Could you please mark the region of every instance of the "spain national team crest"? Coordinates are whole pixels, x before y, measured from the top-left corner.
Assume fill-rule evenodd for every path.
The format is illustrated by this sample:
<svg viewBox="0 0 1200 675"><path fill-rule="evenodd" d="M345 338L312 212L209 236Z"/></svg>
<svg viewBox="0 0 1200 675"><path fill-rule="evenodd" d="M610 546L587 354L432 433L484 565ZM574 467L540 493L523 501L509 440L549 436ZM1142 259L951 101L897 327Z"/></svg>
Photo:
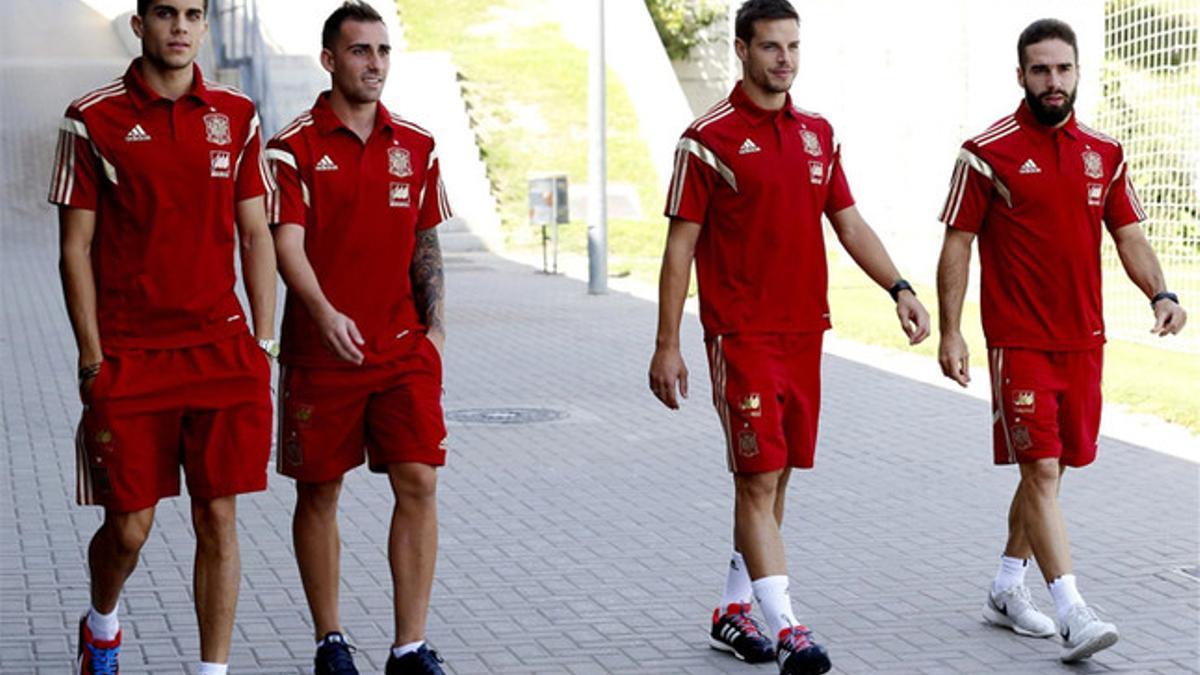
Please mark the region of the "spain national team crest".
<svg viewBox="0 0 1200 675"><path fill-rule="evenodd" d="M410 198L410 186L406 183L392 182L389 187L389 207L409 207L411 203Z"/></svg>
<svg viewBox="0 0 1200 675"><path fill-rule="evenodd" d="M749 430L744 430L739 432L738 437L738 451L741 456L746 457L753 457L759 454L756 432Z"/></svg>
<svg viewBox="0 0 1200 675"><path fill-rule="evenodd" d="M207 143L220 145L227 145L231 143L231 138L229 118L223 113L214 112L205 115L203 119L205 126Z"/></svg>
<svg viewBox="0 0 1200 675"><path fill-rule="evenodd" d="M1013 411L1018 414L1031 414L1035 412L1036 400L1035 392L1031 390L1017 390L1013 392Z"/></svg>
<svg viewBox="0 0 1200 675"><path fill-rule="evenodd" d="M1011 439L1013 447L1019 451L1024 451L1029 449L1033 445L1031 436L1028 427L1024 425L1019 424L1011 426Z"/></svg>
<svg viewBox="0 0 1200 675"><path fill-rule="evenodd" d="M405 178L411 176L413 172L412 169L410 155L409 151L400 147L391 147L388 151L388 157L389 173L399 178Z"/></svg>
<svg viewBox="0 0 1200 675"><path fill-rule="evenodd" d="M822 151L818 137L816 133L809 130L805 129L800 131L800 134L805 152L811 156L818 157L822 155Z"/></svg>
<svg viewBox="0 0 1200 675"><path fill-rule="evenodd" d="M1099 179L1103 179L1103 162L1100 154L1091 150L1085 150L1082 154L1085 175L1090 178Z"/></svg>

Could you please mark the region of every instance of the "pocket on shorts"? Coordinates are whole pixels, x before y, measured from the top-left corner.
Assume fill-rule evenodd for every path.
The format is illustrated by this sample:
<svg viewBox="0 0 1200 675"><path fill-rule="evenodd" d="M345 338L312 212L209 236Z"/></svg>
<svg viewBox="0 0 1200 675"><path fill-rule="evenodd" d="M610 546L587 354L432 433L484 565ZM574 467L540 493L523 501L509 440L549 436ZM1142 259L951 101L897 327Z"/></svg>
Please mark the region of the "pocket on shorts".
<svg viewBox="0 0 1200 675"><path fill-rule="evenodd" d="M427 333L422 332L419 337L425 344L428 357L435 368L435 372L442 373L443 364L440 352Z"/></svg>

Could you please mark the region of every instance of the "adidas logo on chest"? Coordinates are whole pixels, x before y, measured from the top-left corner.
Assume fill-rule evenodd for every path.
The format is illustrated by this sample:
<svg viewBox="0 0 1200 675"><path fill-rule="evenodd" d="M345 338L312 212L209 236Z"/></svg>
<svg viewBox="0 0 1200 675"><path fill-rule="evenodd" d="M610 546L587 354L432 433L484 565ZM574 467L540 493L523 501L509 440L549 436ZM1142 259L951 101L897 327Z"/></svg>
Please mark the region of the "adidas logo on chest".
<svg viewBox="0 0 1200 675"><path fill-rule="evenodd" d="M755 144L750 138L746 138L738 151L739 155L743 155L760 152L760 147Z"/></svg>
<svg viewBox="0 0 1200 675"><path fill-rule="evenodd" d="M129 131L123 139L127 142L143 142L152 140L150 135L141 127L140 123L136 123Z"/></svg>
<svg viewBox="0 0 1200 675"><path fill-rule="evenodd" d="M314 167L316 171L333 171L338 170L337 164L325 153L318 161Z"/></svg>
<svg viewBox="0 0 1200 675"><path fill-rule="evenodd" d="M1024 162L1019 169L1019 173L1023 175L1042 173L1040 167L1030 158Z"/></svg>

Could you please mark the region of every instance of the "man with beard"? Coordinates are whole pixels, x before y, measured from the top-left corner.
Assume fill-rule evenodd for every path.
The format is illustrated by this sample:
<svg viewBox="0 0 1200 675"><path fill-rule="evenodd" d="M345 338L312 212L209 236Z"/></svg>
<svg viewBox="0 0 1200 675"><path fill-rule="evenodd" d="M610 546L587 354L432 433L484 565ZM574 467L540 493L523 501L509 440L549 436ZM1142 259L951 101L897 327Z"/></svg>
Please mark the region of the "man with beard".
<svg viewBox="0 0 1200 675"><path fill-rule="evenodd" d="M431 134L390 112L379 102L389 70L390 44L382 17L366 3L349 1L334 11L323 25L321 64L331 73L332 89L319 95L313 108L280 131L269 143L267 153L280 188L268 205L282 274L288 286L282 336L278 470L296 480L297 500L293 523L294 549L315 628L317 675L357 674L338 615L339 544L337 506L344 473L368 460L371 471L388 475L394 498L387 552L393 584L395 633L386 666L387 675L442 673L439 656L423 642L437 551L436 468L445 463L445 431L441 403L444 283L436 226L451 217Z"/></svg>
<svg viewBox="0 0 1200 675"><path fill-rule="evenodd" d="M728 465L734 481L734 549L720 606L713 613L709 644L750 662L777 660L782 673L824 673L831 667L827 653L797 621L791 603L781 525L790 469L813 467L819 408L822 335L830 326L827 296L827 270L821 217L824 212L848 253L875 282L891 293L902 328L914 345L928 335L929 317L873 232L857 211L841 165L840 149L828 120L794 106L788 93L797 71L800 19L787 0L750 0L741 6L736 17L736 52L743 65L743 76L730 95L686 129L677 148L675 171L664 213L671 221L660 278L660 303L656 347L649 369L649 388L669 409L679 408L676 392L687 397L688 372L680 353L679 329L693 258L696 262L701 315L713 384L714 403L724 428ZM769 628L766 636L749 614L751 599L757 599Z"/></svg>
<svg viewBox="0 0 1200 675"><path fill-rule="evenodd" d="M77 434L77 500L104 508L104 520L88 546L91 606L79 625L77 673L118 673L122 636L118 620L118 600L151 530L158 500L180 494L180 466L185 474L196 540L193 591L200 641L200 675L226 673L240 579L236 495L265 489L271 440L270 353L274 351L275 258L262 197L272 186L260 149L259 123L252 100L236 90L205 80L194 60L209 27L205 0L139 0L130 23L143 52L120 78L75 100L62 121L49 198L59 209L62 284L67 308L77 344L82 417ZM239 244L253 336L235 292L234 244Z"/></svg>
<svg viewBox="0 0 1200 675"><path fill-rule="evenodd" d="M1015 112L963 144L940 219L947 227L938 270L940 317L939 361L944 374L965 387L969 380L968 350L959 328L973 238L978 234L982 273L981 307L993 387L993 447L995 464L1019 464L1020 480L1009 510L1009 537L982 613L987 621L1027 636L1048 637L1056 625L1033 604L1023 580L1029 557L1035 557L1055 603L1064 663L1083 659L1117 642L1117 627L1099 619L1077 591L1065 526L1057 497L1065 467L1083 467L1095 459L1101 407L1101 375L1104 337L1100 257L1102 224L1108 228L1127 274L1148 298L1156 320L1151 332L1163 336L1180 332L1187 318L1175 295L1168 291L1156 256L1138 223L1146 218L1130 180L1120 143L1077 122L1073 110L1078 78L1076 35L1066 23L1045 18L1028 26L1019 37L1017 77L1026 97Z"/></svg>

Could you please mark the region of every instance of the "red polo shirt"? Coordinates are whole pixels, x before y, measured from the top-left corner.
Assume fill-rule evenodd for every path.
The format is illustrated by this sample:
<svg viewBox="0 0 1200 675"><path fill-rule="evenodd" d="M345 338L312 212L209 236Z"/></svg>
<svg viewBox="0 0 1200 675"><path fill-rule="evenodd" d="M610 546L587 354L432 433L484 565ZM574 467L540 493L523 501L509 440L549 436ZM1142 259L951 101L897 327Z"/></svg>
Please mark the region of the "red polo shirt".
<svg viewBox="0 0 1200 675"><path fill-rule="evenodd" d="M107 348L168 348L204 344L247 330L243 310L234 293L235 203L264 194L272 183L261 156L258 120L252 100L234 89L204 80L196 65L192 90L174 102L160 96L143 80L137 58L121 78L72 102L62 120L49 195L50 203L96 211L96 228L91 252L97 292L97 313L102 344Z"/></svg>
<svg viewBox="0 0 1200 675"><path fill-rule="evenodd" d="M695 250L701 321L707 337L730 333L770 333L823 331L830 327L827 293L827 271L821 214L830 215L855 204L840 163L840 148L829 122L819 115L794 107L789 96L782 110L761 110L745 95L739 81L730 96L699 118L684 132L677 147L674 171L664 215L702 225Z"/></svg>
<svg viewBox="0 0 1200 675"><path fill-rule="evenodd" d="M1023 101L1014 114L1004 118L962 145L940 220L948 226L978 234L982 276L981 311L984 331L989 347L1020 347L1043 350L1075 350L1104 344L1100 250L1104 222L1111 231L1146 218L1129 178L1119 142L1076 122L1074 115L1059 129L1039 124Z"/></svg>
<svg viewBox="0 0 1200 675"><path fill-rule="evenodd" d="M401 344L398 339L408 331L425 329L415 307L409 271L418 230L432 228L452 216L440 176L433 137L427 131L388 112L382 104L378 104L374 129L365 143L333 113L327 91L319 96L313 108L279 132L268 144L267 154L280 188L267 205L272 224L296 224L305 228L305 252L324 294L336 309L354 320L366 343L362 348L367 363L386 360ZM281 345L283 362L294 365L328 367L353 366L330 353L322 342L318 328L303 303L289 292L284 315Z"/></svg>

